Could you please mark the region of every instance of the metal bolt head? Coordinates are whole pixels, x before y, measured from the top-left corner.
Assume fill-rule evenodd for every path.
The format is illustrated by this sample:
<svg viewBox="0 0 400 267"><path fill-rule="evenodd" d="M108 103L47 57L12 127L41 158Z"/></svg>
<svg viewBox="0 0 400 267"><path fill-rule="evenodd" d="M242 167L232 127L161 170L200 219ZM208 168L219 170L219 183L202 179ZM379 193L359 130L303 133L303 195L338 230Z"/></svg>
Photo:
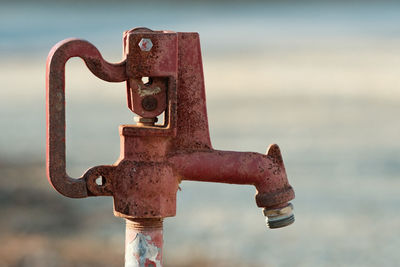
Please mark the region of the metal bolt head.
<svg viewBox="0 0 400 267"><path fill-rule="evenodd" d="M151 39L146 38L142 38L138 44L138 45L142 51L150 51L152 49L153 45L152 41L151 40Z"/></svg>
<svg viewBox="0 0 400 267"><path fill-rule="evenodd" d="M143 98L142 103L142 107L147 111L153 111L157 108L158 104L158 103L157 99L152 96L147 96Z"/></svg>

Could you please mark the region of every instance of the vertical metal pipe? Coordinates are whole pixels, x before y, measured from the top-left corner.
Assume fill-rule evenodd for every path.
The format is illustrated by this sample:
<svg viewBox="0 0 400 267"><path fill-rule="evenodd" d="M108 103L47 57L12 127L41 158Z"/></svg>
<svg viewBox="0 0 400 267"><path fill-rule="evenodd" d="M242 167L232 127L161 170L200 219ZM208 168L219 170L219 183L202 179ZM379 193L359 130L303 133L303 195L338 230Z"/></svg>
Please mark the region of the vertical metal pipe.
<svg viewBox="0 0 400 267"><path fill-rule="evenodd" d="M163 220L160 218L150 218L146 219L126 219L126 228L125 251L125 267L162 267L162 257L163 235Z"/></svg>

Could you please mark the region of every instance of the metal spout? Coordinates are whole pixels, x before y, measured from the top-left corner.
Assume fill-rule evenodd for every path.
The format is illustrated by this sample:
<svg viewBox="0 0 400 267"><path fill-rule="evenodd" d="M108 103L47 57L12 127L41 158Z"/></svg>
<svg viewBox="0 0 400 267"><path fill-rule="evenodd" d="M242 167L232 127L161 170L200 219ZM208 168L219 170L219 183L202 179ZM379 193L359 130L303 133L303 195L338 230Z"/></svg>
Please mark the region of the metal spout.
<svg viewBox="0 0 400 267"><path fill-rule="evenodd" d="M267 226L271 229L281 228L287 226L291 224L295 221L295 218L293 212L293 205L289 202L285 207L279 208L270 209L264 208L263 212L266 217L267 217L266 220Z"/></svg>
<svg viewBox="0 0 400 267"><path fill-rule="evenodd" d="M257 188L256 200L257 206L264 209L264 215L268 217L267 222L271 229L283 227L294 223L293 206L287 202L294 198L294 191L288 182L281 154L278 146L275 144L269 147L266 155L249 152L239 152L212 150L206 151L177 154L169 158L173 167L183 180L225 183L232 184L242 184L253 185Z"/></svg>

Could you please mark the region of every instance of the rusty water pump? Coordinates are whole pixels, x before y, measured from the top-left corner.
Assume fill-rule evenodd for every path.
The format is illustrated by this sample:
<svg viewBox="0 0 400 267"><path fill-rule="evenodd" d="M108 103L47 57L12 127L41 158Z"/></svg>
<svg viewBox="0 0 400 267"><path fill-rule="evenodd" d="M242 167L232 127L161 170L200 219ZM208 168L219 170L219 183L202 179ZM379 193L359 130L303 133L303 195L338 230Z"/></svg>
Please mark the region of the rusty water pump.
<svg viewBox="0 0 400 267"><path fill-rule="evenodd" d="M153 31L146 28L137 28L125 32L123 36L124 48L124 58L122 62L114 64L104 60L98 50L89 42L78 39L67 39L56 44L48 54L46 73L47 127L47 172L48 180L59 193L72 198L82 198L92 196L114 196L114 215L127 220L126 235L126 251L125 266L162 266L162 218L176 216L176 196L179 184L183 180L253 185L257 188L256 204L263 209L270 228L277 228L289 225L295 221L290 202L294 197L294 192L288 181L279 147L275 144L269 146L266 154L214 150L210 141L207 116L202 60L198 33L185 33L169 31ZM112 165L96 166L87 170L80 179L70 178L66 172L65 131L65 63L72 57L81 57L91 72L99 78L111 82L126 82L127 88L128 107L138 116L137 124L121 125L119 129L121 140L121 151L119 159ZM164 114L164 123L157 124L157 117ZM143 77L148 77L148 81L143 81Z"/></svg>

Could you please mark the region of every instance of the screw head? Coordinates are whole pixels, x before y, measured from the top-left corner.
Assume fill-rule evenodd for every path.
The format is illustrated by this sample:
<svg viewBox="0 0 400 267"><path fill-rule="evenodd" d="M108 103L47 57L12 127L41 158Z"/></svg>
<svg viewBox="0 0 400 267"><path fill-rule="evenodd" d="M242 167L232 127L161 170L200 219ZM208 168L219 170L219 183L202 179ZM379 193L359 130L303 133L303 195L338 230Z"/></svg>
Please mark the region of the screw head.
<svg viewBox="0 0 400 267"><path fill-rule="evenodd" d="M142 106L144 110L149 111L153 111L157 108L158 104L158 103L157 99L152 96L147 96L143 98L142 102Z"/></svg>
<svg viewBox="0 0 400 267"><path fill-rule="evenodd" d="M146 38L142 38L138 44L138 45L142 51L150 51L152 49L153 45L152 41L151 40L151 39Z"/></svg>

